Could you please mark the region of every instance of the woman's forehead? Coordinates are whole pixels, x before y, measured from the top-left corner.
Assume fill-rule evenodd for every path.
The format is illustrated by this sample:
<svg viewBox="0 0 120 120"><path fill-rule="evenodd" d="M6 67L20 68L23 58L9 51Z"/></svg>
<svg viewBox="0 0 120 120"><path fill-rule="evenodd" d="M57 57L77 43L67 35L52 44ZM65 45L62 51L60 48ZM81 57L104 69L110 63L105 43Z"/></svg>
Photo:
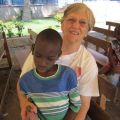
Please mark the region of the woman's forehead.
<svg viewBox="0 0 120 120"><path fill-rule="evenodd" d="M78 11L76 12L72 12L67 15L66 18L73 17L78 17L84 19L88 19L87 13L85 12Z"/></svg>

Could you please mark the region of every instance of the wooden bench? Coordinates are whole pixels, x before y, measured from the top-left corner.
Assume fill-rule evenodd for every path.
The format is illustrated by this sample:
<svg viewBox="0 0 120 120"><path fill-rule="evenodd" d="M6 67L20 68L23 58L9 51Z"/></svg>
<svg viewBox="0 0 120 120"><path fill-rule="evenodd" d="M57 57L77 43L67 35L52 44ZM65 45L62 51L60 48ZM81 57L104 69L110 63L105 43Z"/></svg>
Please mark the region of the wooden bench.
<svg viewBox="0 0 120 120"><path fill-rule="evenodd" d="M37 33L35 33L32 29L28 29L29 36L29 40L28 38L30 45L31 46L25 46L16 50L15 53L15 55L19 64L20 68L21 70L22 68L24 63L27 57L31 51L32 48L34 43L35 43L35 38L36 40ZM20 59L21 58L23 59Z"/></svg>
<svg viewBox="0 0 120 120"><path fill-rule="evenodd" d="M108 25L108 30L111 30L111 27L115 27L119 25L120 25L120 23L110 21L106 21L106 25Z"/></svg>
<svg viewBox="0 0 120 120"><path fill-rule="evenodd" d="M0 67L0 70L6 69L10 69L12 66L12 62L9 50L7 42L5 33L3 32L1 33L0 34L0 63L3 59L7 59L8 65L9 66L4 67Z"/></svg>
<svg viewBox="0 0 120 120"><path fill-rule="evenodd" d="M14 53L15 53L16 58L18 62L19 68L21 70L25 61L29 54L31 50L31 47L29 46L22 46L24 47L17 48Z"/></svg>
<svg viewBox="0 0 120 120"><path fill-rule="evenodd" d="M111 48L111 44L108 42L95 37L88 35L86 39L85 40L85 46L87 47L88 51L92 52L91 53L94 57L98 65L102 65L102 66L106 65L109 61L109 57L108 59L107 55L109 51L110 46ZM89 43L95 46L95 48L94 49L90 48L89 47L88 45ZM102 52L100 52L100 49L102 49Z"/></svg>

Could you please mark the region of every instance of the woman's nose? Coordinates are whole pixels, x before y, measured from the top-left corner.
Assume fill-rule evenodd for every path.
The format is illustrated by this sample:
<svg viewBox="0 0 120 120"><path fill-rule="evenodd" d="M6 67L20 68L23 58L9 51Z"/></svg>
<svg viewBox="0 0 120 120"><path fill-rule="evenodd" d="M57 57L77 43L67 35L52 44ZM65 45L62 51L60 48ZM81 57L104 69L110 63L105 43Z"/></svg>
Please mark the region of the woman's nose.
<svg viewBox="0 0 120 120"><path fill-rule="evenodd" d="M74 29L75 28L79 28L80 26L79 21L75 21L73 24Z"/></svg>

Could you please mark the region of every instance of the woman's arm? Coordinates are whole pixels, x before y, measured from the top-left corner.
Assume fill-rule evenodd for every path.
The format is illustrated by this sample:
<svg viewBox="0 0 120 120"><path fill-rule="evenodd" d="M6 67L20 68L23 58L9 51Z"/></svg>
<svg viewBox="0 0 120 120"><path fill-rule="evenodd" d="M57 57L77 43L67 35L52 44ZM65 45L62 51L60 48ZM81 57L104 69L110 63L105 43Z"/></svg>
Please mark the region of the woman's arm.
<svg viewBox="0 0 120 120"><path fill-rule="evenodd" d="M91 97L85 96L81 96L81 105L80 110L75 119L76 120L85 120L85 118L89 109Z"/></svg>

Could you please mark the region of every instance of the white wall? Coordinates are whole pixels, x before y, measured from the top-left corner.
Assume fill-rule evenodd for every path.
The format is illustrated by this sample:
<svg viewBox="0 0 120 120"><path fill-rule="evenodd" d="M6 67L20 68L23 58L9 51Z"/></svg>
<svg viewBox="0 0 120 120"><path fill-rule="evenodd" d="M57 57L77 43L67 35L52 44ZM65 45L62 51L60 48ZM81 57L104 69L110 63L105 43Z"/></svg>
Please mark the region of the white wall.
<svg viewBox="0 0 120 120"><path fill-rule="evenodd" d="M107 1L103 0L105 1L102 0L97 1L95 2L96 1L89 2L91 1L83 2L86 4L91 8L95 16L97 24L98 23L102 23L100 22L105 23L107 21L115 21L120 22L120 1L111 1L105 0Z"/></svg>

